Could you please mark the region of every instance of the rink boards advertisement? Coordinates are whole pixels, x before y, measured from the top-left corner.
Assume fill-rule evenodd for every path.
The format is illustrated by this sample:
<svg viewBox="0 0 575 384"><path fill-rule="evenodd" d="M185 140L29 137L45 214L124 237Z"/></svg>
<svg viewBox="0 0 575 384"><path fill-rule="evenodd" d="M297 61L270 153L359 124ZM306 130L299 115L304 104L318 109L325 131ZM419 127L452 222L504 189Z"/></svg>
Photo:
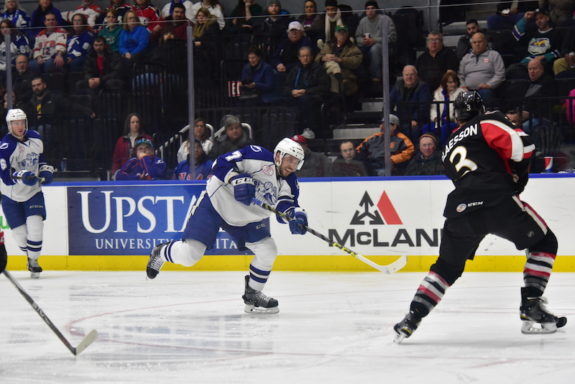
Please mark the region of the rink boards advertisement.
<svg viewBox="0 0 575 384"><path fill-rule="evenodd" d="M44 227L43 260L55 269L104 269L109 270L138 269L144 266L151 248L158 243L180 238L194 203L205 187L203 183L166 182L145 184L137 183L122 184L106 182L97 184L58 184L44 188L48 216ZM444 218L442 214L447 194L453 189L451 182L441 177L427 178L409 178L313 179L300 181L300 205L307 210L310 227L331 239L384 265L403 254L410 256L406 271L425 270L437 257ZM279 253L275 268L281 270L372 270L368 266L312 235L297 236L291 234L287 225L278 223L272 215L271 228ZM547 222L559 238L559 256L575 256L575 245L571 240L571 219L575 205L575 179L569 175L533 177L521 198L529 203ZM476 260L467 266L476 270L517 270L524 260L524 254L507 241L489 235L478 248ZM245 269L251 259L249 252L240 252L231 238L224 232L220 232L218 240L194 269ZM13 242L5 218L1 215L0 223L6 234L9 255L22 254ZM558 257L556 267L560 270L575 270L574 257Z"/></svg>

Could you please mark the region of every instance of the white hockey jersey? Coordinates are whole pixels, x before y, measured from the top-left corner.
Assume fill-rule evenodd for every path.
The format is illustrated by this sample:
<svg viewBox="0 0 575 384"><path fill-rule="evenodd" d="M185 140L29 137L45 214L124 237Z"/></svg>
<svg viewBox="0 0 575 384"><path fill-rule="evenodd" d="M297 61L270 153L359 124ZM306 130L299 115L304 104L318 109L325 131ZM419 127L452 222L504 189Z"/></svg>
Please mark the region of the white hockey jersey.
<svg viewBox="0 0 575 384"><path fill-rule="evenodd" d="M229 183L231 177L243 173L251 175L254 180L256 192L256 198L276 208L278 211L286 212L298 206L299 188L295 172L285 179L279 175L271 152L259 146L251 145L236 151L219 156L212 168L214 176L209 179L206 189L211 202L216 211L227 223L233 226L243 226L270 217L270 212L256 205L248 206L235 200L233 188Z"/></svg>
<svg viewBox="0 0 575 384"><path fill-rule="evenodd" d="M21 183L17 183L12 177L12 173L22 170L29 170L38 176L39 170L39 165L44 164L43 155L43 144L39 132L28 130L22 142L10 134L7 134L0 143L0 175L1 179L0 188L1 194L17 202L24 202L42 190L39 183L33 186L28 186Z"/></svg>

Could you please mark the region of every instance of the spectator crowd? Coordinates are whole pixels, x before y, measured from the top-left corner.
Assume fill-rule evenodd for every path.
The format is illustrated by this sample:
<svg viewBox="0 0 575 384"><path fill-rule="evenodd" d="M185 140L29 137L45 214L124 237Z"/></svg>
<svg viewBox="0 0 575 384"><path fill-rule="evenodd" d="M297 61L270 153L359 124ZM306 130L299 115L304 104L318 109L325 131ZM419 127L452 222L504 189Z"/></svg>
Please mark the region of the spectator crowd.
<svg viewBox="0 0 575 384"><path fill-rule="evenodd" d="M125 94L154 84L161 100L167 100L174 84L185 84L187 27L193 26L194 75L201 91L231 90L228 94L240 106L290 106L294 111L296 139L306 150L306 167L299 176L357 176L385 174L383 135L389 129L392 175L426 175L443 173L437 155L456 125L451 102L464 90L477 90L489 109L500 109L513 116L517 125L534 135L552 126L556 113L573 113L573 101L566 101L562 111L556 108L574 86L575 70L575 4L548 0L519 2L519 9L509 9L509 2L501 2L483 30L477 20L467 20L465 32L453 49L445 45L442 33L435 31L424 33L416 9L409 7L387 13L376 0L366 0L361 11L331 0L318 5L315 0L302 0L300 9L285 9L279 0L239 0L233 9L224 9L218 0L172 0L157 8L148 0L134 0L133 5L121 0L111 0L106 9L89 0L82 0L75 9L58 9L52 0L40 0L32 12L25 11L16 0L6 0L0 16L0 33L11 38L8 48L4 39L0 43L0 78L3 101L0 112L7 113L6 70L12 70L12 103L27 112L31 127L49 135L52 115L73 111L88 118L96 118L94 99L105 93ZM183 165L171 173L155 158L152 132L144 132L139 113L128 114L122 136L117 140L110 169L119 178L190 178L193 173L206 179L208 166L215 156L256 142L255 128L228 114L220 122L197 120L194 129L194 152L199 168L192 172ZM358 108L363 97L381 96L382 82L390 82L390 122L381 122L380 131L360 142L344 141L333 160L312 150L314 139L330 139L334 116L339 122ZM391 70L390 79L382 77L382 32L388 35ZM178 151L178 162L187 160L191 148L187 140ZM80 104L64 95L86 95L88 102ZM214 132L212 124L221 123Z"/></svg>

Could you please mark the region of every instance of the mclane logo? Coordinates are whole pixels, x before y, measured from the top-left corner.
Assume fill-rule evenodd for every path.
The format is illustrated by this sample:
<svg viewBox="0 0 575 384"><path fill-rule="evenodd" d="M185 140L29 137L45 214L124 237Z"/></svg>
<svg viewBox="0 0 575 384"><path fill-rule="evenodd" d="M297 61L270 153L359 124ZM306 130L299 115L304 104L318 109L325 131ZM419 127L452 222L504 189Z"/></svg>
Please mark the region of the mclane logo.
<svg viewBox="0 0 575 384"><path fill-rule="evenodd" d="M328 235L329 239L340 244L352 247L356 245L367 245L375 247L438 247L440 238L440 228L411 228L397 227L405 225L388 195L385 191L380 195L376 205L366 190L348 224L353 227L347 229L342 233L336 229L328 229ZM368 226L363 230L356 226Z"/></svg>

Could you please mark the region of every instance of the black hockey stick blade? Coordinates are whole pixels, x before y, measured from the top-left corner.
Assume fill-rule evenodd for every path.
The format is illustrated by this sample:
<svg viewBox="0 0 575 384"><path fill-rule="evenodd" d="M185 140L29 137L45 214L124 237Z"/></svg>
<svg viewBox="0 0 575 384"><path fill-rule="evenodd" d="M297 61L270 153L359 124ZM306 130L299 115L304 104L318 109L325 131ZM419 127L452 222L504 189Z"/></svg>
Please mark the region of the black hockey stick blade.
<svg viewBox="0 0 575 384"><path fill-rule="evenodd" d="M324 235L307 226L305 226L306 231L333 246L338 248L361 261L366 264L383 273L390 274L394 273L402 269L407 263L407 255L403 254L398 259L387 265L380 265L372 261L339 243L333 241ZM293 219L284 213L277 210L273 207L255 198L252 200L255 205L274 213L287 220L291 220Z"/></svg>
<svg viewBox="0 0 575 384"><path fill-rule="evenodd" d="M71 344L33 299L20 285L6 269L2 272L32 307L40 317L49 327L72 354L76 356L89 346L97 337L97 332L94 330L87 335L77 347L73 347Z"/></svg>

